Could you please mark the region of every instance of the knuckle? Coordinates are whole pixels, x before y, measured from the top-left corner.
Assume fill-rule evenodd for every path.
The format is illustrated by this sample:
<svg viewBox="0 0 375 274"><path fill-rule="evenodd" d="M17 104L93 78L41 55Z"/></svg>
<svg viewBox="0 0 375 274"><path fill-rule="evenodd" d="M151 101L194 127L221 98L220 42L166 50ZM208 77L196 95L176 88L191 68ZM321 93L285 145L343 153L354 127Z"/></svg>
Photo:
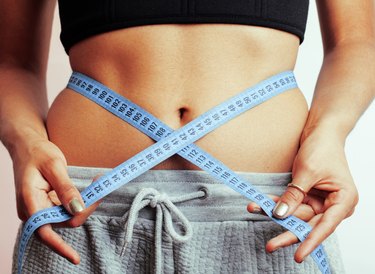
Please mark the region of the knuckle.
<svg viewBox="0 0 375 274"><path fill-rule="evenodd" d="M325 238L332 234L335 230L337 226L337 224L333 224L329 221L325 220L322 220L321 223L321 225L325 227L324 232L324 236Z"/></svg>
<svg viewBox="0 0 375 274"><path fill-rule="evenodd" d="M76 188L69 182L64 182L60 184L59 188L58 192L59 191L61 195L70 194L71 194L71 193L76 191Z"/></svg>
<svg viewBox="0 0 375 274"><path fill-rule="evenodd" d="M327 237L333 233L335 231L336 227L337 226L331 226L331 228L330 226L328 230L327 228L327 232L326 237Z"/></svg>
<svg viewBox="0 0 375 274"><path fill-rule="evenodd" d="M45 160L44 161L42 165L43 169L47 171L52 171L57 168L58 168L61 163L61 159L58 157L50 157Z"/></svg>
<svg viewBox="0 0 375 274"><path fill-rule="evenodd" d="M349 217L353 215L355 211L355 208L351 209L353 210L350 210L346 217L348 218Z"/></svg>
<svg viewBox="0 0 375 274"><path fill-rule="evenodd" d="M297 202L303 201L302 200L304 196L303 193L302 193L298 190L294 188L290 187L285 191L284 198L290 201Z"/></svg>
<svg viewBox="0 0 375 274"><path fill-rule="evenodd" d="M306 175L311 178L316 178L320 173L320 169L318 164L313 160L309 160L302 163L302 170L306 177Z"/></svg>
<svg viewBox="0 0 375 274"><path fill-rule="evenodd" d="M356 188L354 194L353 203L354 207L358 205L359 201L359 194L357 189Z"/></svg>
<svg viewBox="0 0 375 274"><path fill-rule="evenodd" d="M66 203L70 202L70 201L78 190L77 191L74 185L73 185L68 181L62 181L64 182L59 182L59 183L55 185L55 189L54 189L58 197L61 202L66 204Z"/></svg>

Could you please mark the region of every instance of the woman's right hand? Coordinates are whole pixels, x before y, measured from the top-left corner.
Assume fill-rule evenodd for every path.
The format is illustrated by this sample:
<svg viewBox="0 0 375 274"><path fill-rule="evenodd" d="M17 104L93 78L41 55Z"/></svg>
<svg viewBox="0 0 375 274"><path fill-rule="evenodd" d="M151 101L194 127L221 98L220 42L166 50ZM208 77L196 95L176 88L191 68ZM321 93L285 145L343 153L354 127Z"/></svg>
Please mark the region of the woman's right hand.
<svg viewBox="0 0 375 274"><path fill-rule="evenodd" d="M99 205L100 201L85 209L81 195L68 176L66 167L67 163L62 151L55 145L47 139L42 138L40 136L33 138L27 138L27 141L18 144L17 148L11 153L13 164L15 183L18 216L24 222L31 216L38 211L53 206L61 204L75 217L56 226L62 227L77 227L84 223L87 218L96 208ZM40 239L45 244L58 254L64 257L74 264L78 264L80 260L79 254L70 246L52 229L52 225L47 224L40 227L36 232Z"/></svg>

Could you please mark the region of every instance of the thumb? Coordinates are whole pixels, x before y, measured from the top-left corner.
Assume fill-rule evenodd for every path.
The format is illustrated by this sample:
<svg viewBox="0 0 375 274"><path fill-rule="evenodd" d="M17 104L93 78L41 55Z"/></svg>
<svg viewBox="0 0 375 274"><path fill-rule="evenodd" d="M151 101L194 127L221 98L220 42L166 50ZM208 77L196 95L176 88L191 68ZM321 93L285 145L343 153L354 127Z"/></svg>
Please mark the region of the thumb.
<svg viewBox="0 0 375 274"><path fill-rule="evenodd" d="M57 195L55 190L52 190L48 192L48 195L53 204L59 206L62 204ZM98 174L92 179L92 183L94 182L102 176L104 174ZM92 205L91 204L91 208L93 206L97 207L100 204L101 200L98 201Z"/></svg>
<svg viewBox="0 0 375 274"><path fill-rule="evenodd" d="M288 184L287 188L277 203L273 211L273 215L277 218L285 218L288 216L293 214L297 208L302 202L306 196L309 189L309 185L301 180L297 178L293 178L292 182Z"/></svg>
<svg viewBox="0 0 375 274"><path fill-rule="evenodd" d="M56 194L64 207L70 214L75 215L81 212L85 209L85 205L79 191L74 185L67 173L66 167L64 163L61 159L55 159L50 161L49 161L47 165L42 166L41 170L42 174L54 190L55 190Z"/></svg>
<svg viewBox="0 0 375 274"><path fill-rule="evenodd" d="M88 207L82 212L80 214L76 214L74 217L67 221L63 223L59 224L55 224L54 227L67 227L65 226L72 227L77 227L82 225L91 214L95 211L102 201L102 199L99 200ZM98 175L93 178L92 183L96 181L98 178L102 176L103 175Z"/></svg>

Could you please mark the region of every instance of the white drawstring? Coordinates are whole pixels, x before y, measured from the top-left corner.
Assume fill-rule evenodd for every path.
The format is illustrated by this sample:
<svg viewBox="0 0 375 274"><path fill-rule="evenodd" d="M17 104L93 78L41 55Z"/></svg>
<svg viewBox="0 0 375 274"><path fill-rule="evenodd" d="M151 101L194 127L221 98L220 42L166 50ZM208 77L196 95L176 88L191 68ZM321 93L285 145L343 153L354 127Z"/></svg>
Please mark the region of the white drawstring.
<svg viewBox="0 0 375 274"><path fill-rule="evenodd" d="M173 197L169 198L166 193L161 193L153 188L143 188L136 196L133 201L129 211L126 214L127 220L125 226L126 231L124 244L121 253L121 257L128 244L131 242L134 226L139 214L139 211L149 205L153 208L156 208L155 233L155 273L160 274L162 267L162 226L164 221L165 230L175 242L180 243L188 241L192 235L192 230L191 225L187 219L183 214L173 203L182 202L203 197L207 194L202 190L177 197ZM184 230L184 234L178 234L173 225L171 213L173 213L182 224Z"/></svg>

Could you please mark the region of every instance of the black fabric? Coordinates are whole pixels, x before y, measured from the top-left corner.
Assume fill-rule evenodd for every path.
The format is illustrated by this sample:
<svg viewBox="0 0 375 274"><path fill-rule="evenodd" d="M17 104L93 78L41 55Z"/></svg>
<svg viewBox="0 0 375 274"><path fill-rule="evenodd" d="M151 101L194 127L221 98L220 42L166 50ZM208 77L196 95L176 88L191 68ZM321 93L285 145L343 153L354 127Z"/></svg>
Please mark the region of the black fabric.
<svg viewBox="0 0 375 274"><path fill-rule="evenodd" d="M94 35L113 30L135 26L155 24L180 23L223 23L253 25L273 28L289 32L298 36L301 43L303 42L307 18L309 0L59 0L59 8L62 31L60 37L66 52L77 42Z"/></svg>

